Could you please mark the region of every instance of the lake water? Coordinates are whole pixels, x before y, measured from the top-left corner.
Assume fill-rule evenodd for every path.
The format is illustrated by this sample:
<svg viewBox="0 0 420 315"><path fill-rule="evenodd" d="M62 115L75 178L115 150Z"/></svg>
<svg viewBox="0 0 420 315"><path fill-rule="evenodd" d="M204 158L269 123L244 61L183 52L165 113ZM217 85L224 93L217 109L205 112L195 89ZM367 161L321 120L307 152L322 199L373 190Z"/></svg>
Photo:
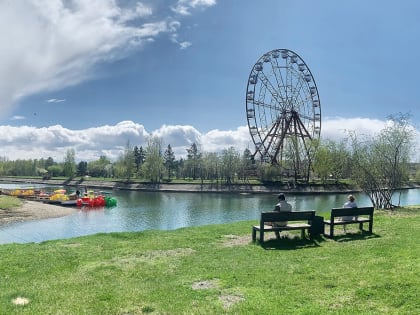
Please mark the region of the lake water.
<svg viewBox="0 0 420 315"><path fill-rule="evenodd" d="M76 213L65 217L18 223L0 227L0 244L13 243L41 242L48 240L69 238L103 232L113 232L155 230L171 230L184 227L226 223L247 220L254 220L258 223L260 211L270 211L278 200L276 195L197 193L169 193L126 191L113 191L112 195L117 199L117 206L113 208L97 209L81 209ZM346 194L309 195L288 195L287 199L292 204L293 209L304 210L315 210L319 213L328 212L331 208L342 206L346 199ZM400 197L400 205L420 204L420 189L403 190ZM359 206L371 206L370 200L365 194L355 194L356 200ZM5 184L1 184L0 188L12 188Z"/></svg>

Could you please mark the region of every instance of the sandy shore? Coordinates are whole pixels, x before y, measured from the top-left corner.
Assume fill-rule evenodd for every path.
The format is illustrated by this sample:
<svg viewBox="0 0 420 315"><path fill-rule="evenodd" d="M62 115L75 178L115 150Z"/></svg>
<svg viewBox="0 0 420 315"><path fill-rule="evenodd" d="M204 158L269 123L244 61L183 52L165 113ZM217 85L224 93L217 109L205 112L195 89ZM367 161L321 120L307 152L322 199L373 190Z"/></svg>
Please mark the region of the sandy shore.
<svg viewBox="0 0 420 315"><path fill-rule="evenodd" d="M55 205L47 204L40 202L23 200L23 203L21 207L5 210L0 208L0 226L7 224L32 220L36 220L49 218L60 217L68 215L74 213L79 210L74 208L69 208Z"/></svg>

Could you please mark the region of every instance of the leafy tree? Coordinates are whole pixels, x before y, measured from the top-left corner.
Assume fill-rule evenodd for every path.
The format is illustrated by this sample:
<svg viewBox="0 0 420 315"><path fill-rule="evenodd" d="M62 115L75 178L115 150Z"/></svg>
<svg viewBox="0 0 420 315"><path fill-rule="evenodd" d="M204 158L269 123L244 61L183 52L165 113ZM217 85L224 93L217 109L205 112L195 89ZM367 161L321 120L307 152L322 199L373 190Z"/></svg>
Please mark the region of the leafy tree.
<svg viewBox="0 0 420 315"><path fill-rule="evenodd" d="M87 171L90 176L97 177L110 177L109 168L110 167L112 167L111 161L105 156L100 156L99 160L89 161L87 164Z"/></svg>
<svg viewBox="0 0 420 315"><path fill-rule="evenodd" d="M331 140L327 140L319 145L314 158L313 167L315 172L320 178L324 184L328 179L333 178L338 183L339 178L345 178L350 175L349 169L351 168L350 163L350 155L346 140L337 142Z"/></svg>
<svg viewBox="0 0 420 315"><path fill-rule="evenodd" d="M59 176L63 173L63 169L61 165L56 164L49 166L47 169L48 173L52 176Z"/></svg>
<svg viewBox="0 0 420 315"><path fill-rule="evenodd" d="M350 154L347 143L347 139L337 143L332 141L327 144L329 148L331 156L331 177L338 183L338 179L348 178L351 173L351 163Z"/></svg>
<svg viewBox="0 0 420 315"><path fill-rule="evenodd" d="M350 134L352 142L353 177L357 183L369 197L374 207L389 209L393 209L392 198L397 189L402 187L408 180L408 164L412 148L413 138L413 130L408 122L407 115L390 116L390 124L383 129L376 137L368 138L364 141L360 141L354 133Z"/></svg>
<svg viewBox="0 0 420 315"><path fill-rule="evenodd" d="M7 175L16 176L32 176L37 175L36 172L36 167L34 167L34 162L31 160L23 160L17 159L19 160L12 161L8 161L7 164Z"/></svg>
<svg viewBox="0 0 420 315"><path fill-rule="evenodd" d="M270 182L274 181L278 178L281 177L281 173L282 169L277 166L279 165L273 165L266 163L262 164L260 164L260 171L259 169L260 174L260 178L262 182Z"/></svg>
<svg viewBox="0 0 420 315"><path fill-rule="evenodd" d="M56 164L52 157L48 157L45 162L44 168L47 169L48 169L48 167L53 165Z"/></svg>
<svg viewBox="0 0 420 315"><path fill-rule="evenodd" d="M119 177L122 177L128 180L133 176L133 174L135 167L134 150L132 149L129 141L128 140L125 146L123 154L120 156L115 166L117 173Z"/></svg>
<svg viewBox="0 0 420 315"><path fill-rule="evenodd" d="M162 144L161 140L157 137L151 137L148 142L146 150L146 158L144 163L142 169L146 177L153 183L159 183L164 169L164 163L161 150L162 150Z"/></svg>
<svg viewBox="0 0 420 315"><path fill-rule="evenodd" d="M323 183L326 183L331 173L332 156L328 146L324 145L320 145L317 151L314 159L314 163L313 165L315 173L317 174Z"/></svg>
<svg viewBox="0 0 420 315"><path fill-rule="evenodd" d="M75 153L74 149L69 149L66 151L66 155L64 159L63 168L63 175L69 178L73 178L75 174L76 169L75 158Z"/></svg>
<svg viewBox="0 0 420 315"><path fill-rule="evenodd" d="M222 176L225 180L226 184L231 184L234 182L235 176L239 167L239 154L235 149L234 147L230 147L229 149L225 150L223 150L222 155L222 164L223 168L222 172Z"/></svg>
<svg viewBox="0 0 420 315"><path fill-rule="evenodd" d="M221 170L221 162L218 154L213 152L209 152L211 153L204 153L202 160L203 169L202 173L205 179L218 181L220 176Z"/></svg>
<svg viewBox="0 0 420 315"><path fill-rule="evenodd" d="M415 172L415 179L416 181L420 181L420 168L417 168Z"/></svg>

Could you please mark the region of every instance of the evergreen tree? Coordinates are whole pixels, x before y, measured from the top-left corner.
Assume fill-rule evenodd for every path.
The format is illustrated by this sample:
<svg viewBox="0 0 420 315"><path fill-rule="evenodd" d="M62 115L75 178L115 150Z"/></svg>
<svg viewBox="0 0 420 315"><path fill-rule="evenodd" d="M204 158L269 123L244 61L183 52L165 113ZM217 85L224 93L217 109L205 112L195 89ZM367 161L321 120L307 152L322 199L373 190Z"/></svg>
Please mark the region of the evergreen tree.
<svg viewBox="0 0 420 315"><path fill-rule="evenodd" d="M77 175L79 176L83 176L87 175L87 167L88 163L85 161L81 161L78 163L77 170Z"/></svg>
<svg viewBox="0 0 420 315"><path fill-rule="evenodd" d="M192 177L193 180L197 179L197 178L199 174L199 169L200 167L202 154L199 151L197 146L194 142L188 150L187 148L187 167L189 172L189 176Z"/></svg>
<svg viewBox="0 0 420 315"><path fill-rule="evenodd" d="M166 168L168 179L169 181L172 177L173 169L174 169L175 155L172 149L170 144L169 144L166 149L164 155L164 164Z"/></svg>
<svg viewBox="0 0 420 315"><path fill-rule="evenodd" d="M134 148L134 160L136 168L136 172L138 175L141 168L141 167L145 161L145 152L142 146L141 145L139 149L136 145Z"/></svg>
<svg viewBox="0 0 420 315"><path fill-rule="evenodd" d="M238 174L238 175L243 181L247 181L249 176L252 175L256 175L256 167L254 163L253 162L252 155L251 151L247 148L246 148L243 153L240 164L240 168Z"/></svg>

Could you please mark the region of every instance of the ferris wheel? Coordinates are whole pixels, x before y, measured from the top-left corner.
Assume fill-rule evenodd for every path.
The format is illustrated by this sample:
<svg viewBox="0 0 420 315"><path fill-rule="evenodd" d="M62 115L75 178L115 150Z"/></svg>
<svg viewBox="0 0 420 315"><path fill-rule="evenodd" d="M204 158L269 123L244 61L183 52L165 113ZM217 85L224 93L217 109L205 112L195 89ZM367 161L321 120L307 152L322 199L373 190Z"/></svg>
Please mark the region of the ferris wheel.
<svg viewBox="0 0 420 315"><path fill-rule="evenodd" d="M280 164L287 167L298 169L310 163L313 148L311 141L319 139L321 128L321 108L318 90L311 72L306 64L299 55L289 49L277 49L263 54L253 66L248 79L246 95L246 111L250 135L255 146L253 157L259 156L262 161L274 164Z"/></svg>

